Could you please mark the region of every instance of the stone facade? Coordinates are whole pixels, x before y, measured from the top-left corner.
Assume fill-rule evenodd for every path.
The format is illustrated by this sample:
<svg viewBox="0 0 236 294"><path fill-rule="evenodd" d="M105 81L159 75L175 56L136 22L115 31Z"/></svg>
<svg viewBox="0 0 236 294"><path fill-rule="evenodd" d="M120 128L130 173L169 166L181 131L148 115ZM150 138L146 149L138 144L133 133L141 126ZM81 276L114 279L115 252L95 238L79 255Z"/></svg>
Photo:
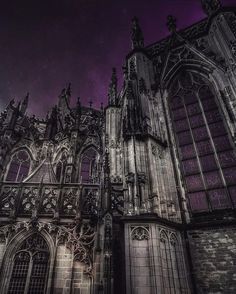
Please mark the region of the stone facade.
<svg viewBox="0 0 236 294"><path fill-rule="evenodd" d="M189 231L189 241L193 263L193 267L195 275L197 288L197 293L234 293L235 289L236 273L235 274L236 254L236 227L215 227L208 229L210 228Z"/></svg>
<svg viewBox="0 0 236 294"><path fill-rule="evenodd" d="M62 90L57 103L43 120L27 114L29 94L17 104L12 100L0 117L0 293L119 294L232 293L236 292L235 236L236 180L235 128L236 116L236 49L236 9L223 7L219 0L201 0L207 18L181 31L177 30L175 17L169 15L167 22L170 33L168 37L149 46L144 46L144 37L136 17L132 22L132 49L125 59L123 88L118 92L116 72L113 68L108 94L108 106L99 110L81 106L79 97L76 106L71 105L71 85Z"/></svg>

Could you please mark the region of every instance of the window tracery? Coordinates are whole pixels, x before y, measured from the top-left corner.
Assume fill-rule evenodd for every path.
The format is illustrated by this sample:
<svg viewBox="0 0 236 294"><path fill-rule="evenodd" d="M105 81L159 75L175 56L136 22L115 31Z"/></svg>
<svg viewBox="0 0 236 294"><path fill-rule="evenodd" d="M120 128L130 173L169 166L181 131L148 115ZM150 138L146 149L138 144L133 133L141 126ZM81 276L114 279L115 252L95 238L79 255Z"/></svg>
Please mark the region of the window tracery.
<svg viewBox="0 0 236 294"><path fill-rule="evenodd" d="M30 157L27 151L25 150L19 150L18 152L14 153L11 159L8 169L6 177L6 181L16 182L20 182L25 179L28 175L30 168Z"/></svg>
<svg viewBox="0 0 236 294"><path fill-rule="evenodd" d="M160 253L162 273L162 286L164 290L164 293L171 293L175 294L179 293L184 293L184 288L187 287L186 283L185 270L183 262L183 255L179 241L175 233L161 229L160 232Z"/></svg>
<svg viewBox="0 0 236 294"><path fill-rule="evenodd" d="M131 236L132 240L136 240L140 241L145 240L149 240L150 236L149 237L149 232L148 227L138 226L140 227L133 227L132 229Z"/></svg>
<svg viewBox="0 0 236 294"><path fill-rule="evenodd" d="M59 158L61 158L57 161L56 165L56 169L55 174L56 172L56 178L58 182L62 182L61 181L63 177L63 173L64 174L67 162L67 153L68 152L64 151Z"/></svg>
<svg viewBox="0 0 236 294"><path fill-rule="evenodd" d="M8 290L8 294L16 294L14 293L22 294L26 293L33 294L41 294L45 293L45 291L49 261L49 250L47 245L44 239L38 234L34 234L25 240L19 249L16 253L13 260L13 267L12 271Z"/></svg>
<svg viewBox="0 0 236 294"><path fill-rule="evenodd" d="M98 182L99 176L98 156L98 154L96 150L93 148L91 147L86 150L83 153L81 157L81 163L80 176L80 180L84 183L85 183L94 182L92 183Z"/></svg>
<svg viewBox="0 0 236 294"><path fill-rule="evenodd" d="M190 207L193 212L197 212L230 208L235 201L236 196L235 192L236 172L236 155L231 143L229 133L226 127L221 114L221 110L209 86L201 80L190 73L186 73L193 81L193 86L186 88L186 84L182 82L183 78L178 80L177 84L174 85L175 93L170 100L170 106L175 134L178 146L180 159L187 189Z"/></svg>

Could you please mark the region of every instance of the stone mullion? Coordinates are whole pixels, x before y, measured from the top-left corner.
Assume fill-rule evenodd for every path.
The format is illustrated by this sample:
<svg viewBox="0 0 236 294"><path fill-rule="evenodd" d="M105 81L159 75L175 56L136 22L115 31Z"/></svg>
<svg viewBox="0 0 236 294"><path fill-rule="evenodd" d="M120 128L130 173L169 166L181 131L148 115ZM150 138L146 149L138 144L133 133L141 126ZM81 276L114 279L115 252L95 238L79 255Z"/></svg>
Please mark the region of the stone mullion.
<svg viewBox="0 0 236 294"><path fill-rule="evenodd" d="M193 134L191 126L189 119L189 116L186 107L185 103L184 98L182 98L187 120L188 121L188 125L192 140L195 152L195 156L197 160L200 173L202 181L204 186L204 190L206 191L206 197L208 204L209 209L211 212L212 208L211 204L207 190L207 187L205 182L203 173L201 167L201 165L195 140ZM198 100L198 104L199 106L199 102ZM195 94L196 93L192 94L195 95Z"/></svg>
<svg viewBox="0 0 236 294"><path fill-rule="evenodd" d="M26 281L25 287L24 294L27 294L29 290L30 283L32 271L33 265L33 259L31 253L30 255L30 261L29 265L28 270Z"/></svg>
<svg viewBox="0 0 236 294"><path fill-rule="evenodd" d="M13 215L9 217L14 217L18 215L20 212L20 206L23 199L22 197L23 197L24 186L22 182L19 186L19 189L16 196L15 203L15 211Z"/></svg>
<svg viewBox="0 0 236 294"><path fill-rule="evenodd" d="M218 169L218 170L220 173L220 177L223 183L223 185L226 190L227 195L229 200L231 204L231 207L234 207L234 205L227 187L225 179L223 173L218 156L213 139L212 138L208 123L206 117L205 112L203 108L199 94L197 94L197 96L201 110L201 114L202 113L206 128L207 128L208 135L210 139L214 154L214 158L215 158ZM208 188L206 191L208 195ZM215 97L211 98L215 100ZM211 200L209 198L209 200L211 204ZM219 106L218 109L220 112ZM222 122L224 123L223 120ZM228 137L228 132L227 135ZM200 166L201 168L201 165Z"/></svg>

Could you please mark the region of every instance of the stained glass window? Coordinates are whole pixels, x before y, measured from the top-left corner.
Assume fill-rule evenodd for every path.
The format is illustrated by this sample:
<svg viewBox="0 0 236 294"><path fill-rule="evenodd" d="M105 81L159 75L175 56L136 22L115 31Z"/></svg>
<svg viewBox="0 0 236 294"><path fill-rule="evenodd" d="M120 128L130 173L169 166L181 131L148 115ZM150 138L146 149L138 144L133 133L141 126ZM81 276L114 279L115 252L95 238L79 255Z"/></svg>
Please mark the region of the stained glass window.
<svg viewBox="0 0 236 294"><path fill-rule="evenodd" d="M82 182L86 183L96 181L98 176L98 166L97 162L98 158L98 154L95 150L95 149L91 147L92 148L87 149L82 155L81 160L81 166L80 175Z"/></svg>
<svg viewBox="0 0 236 294"><path fill-rule="evenodd" d="M12 271L8 290L8 294L22 294L26 293L31 294L41 294L45 293L47 277L49 260L49 250L47 245L45 241L39 234L34 234L24 241L19 250L15 255L13 263L13 267Z"/></svg>
<svg viewBox="0 0 236 294"><path fill-rule="evenodd" d="M179 153L188 194L190 207L193 212L197 212L228 208L236 203L236 154L230 142L230 137L221 115L221 110L210 88L202 80L202 85L199 84L199 76L197 83L193 85L192 90L186 87L186 83L182 83L178 93L170 99L170 106L173 122L174 129L179 148ZM195 80L194 74L188 73L183 76L189 75L188 80ZM183 78L178 82L183 81Z"/></svg>
<svg viewBox="0 0 236 294"><path fill-rule="evenodd" d="M58 182L62 182L61 181L63 177L64 171L65 173L65 169L67 162L67 152L64 151L60 156L59 158L61 158L57 161L56 168L56 178Z"/></svg>
<svg viewBox="0 0 236 294"><path fill-rule="evenodd" d="M188 175L196 173L199 173L199 168L198 164L197 159L193 158L188 160L183 161L183 166L184 172L187 176Z"/></svg>
<svg viewBox="0 0 236 294"><path fill-rule="evenodd" d="M208 203L206 195L206 193L202 191L194 193L189 193L188 198L189 196L190 207L193 212L198 211L204 211L208 210Z"/></svg>
<svg viewBox="0 0 236 294"><path fill-rule="evenodd" d="M8 169L8 171L6 177L6 181L19 182L26 178L29 172L30 166L30 158L28 152L24 150L21 150L17 152L12 156Z"/></svg>

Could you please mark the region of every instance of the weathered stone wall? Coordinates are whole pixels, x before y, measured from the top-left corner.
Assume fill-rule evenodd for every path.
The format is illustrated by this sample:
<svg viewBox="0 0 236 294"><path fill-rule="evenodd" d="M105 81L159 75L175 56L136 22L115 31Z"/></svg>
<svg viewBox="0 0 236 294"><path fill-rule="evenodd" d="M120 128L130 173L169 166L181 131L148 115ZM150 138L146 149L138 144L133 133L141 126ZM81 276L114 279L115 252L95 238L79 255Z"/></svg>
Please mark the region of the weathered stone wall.
<svg viewBox="0 0 236 294"><path fill-rule="evenodd" d="M5 243L5 239L1 239L3 240L0 239L0 267L1 266L3 259L6 247Z"/></svg>
<svg viewBox="0 0 236 294"><path fill-rule="evenodd" d="M84 272L84 268L82 264L76 261L75 260L73 264L71 251L64 245L60 245L57 249L57 253L55 269L54 273L55 277L53 288L53 293L58 294L64 294L71 293L71 287L73 290L73 294L89 294L89 284L90 282L88 276ZM71 271L73 266L73 272ZM72 276L73 278L73 284L72 281Z"/></svg>
<svg viewBox="0 0 236 294"><path fill-rule="evenodd" d="M136 223L131 224L125 223L125 245L126 267L126 294L139 294L143 293L152 294L160 293L165 294L187 294L191 293L188 283L188 278L184 258L184 254L180 232L176 231L175 229L152 223Z"/></svg>
<svg viewBox="0 0 236 294"><path fill-rule="evenodd" d="M190 246L195 277L197 288L197 293L200 294L204 293L211 294L209 293L220 294L224 293L231 294L229 293L236 294L236 227L230 227L221 228L192 230L188 232Z"/></svg>

